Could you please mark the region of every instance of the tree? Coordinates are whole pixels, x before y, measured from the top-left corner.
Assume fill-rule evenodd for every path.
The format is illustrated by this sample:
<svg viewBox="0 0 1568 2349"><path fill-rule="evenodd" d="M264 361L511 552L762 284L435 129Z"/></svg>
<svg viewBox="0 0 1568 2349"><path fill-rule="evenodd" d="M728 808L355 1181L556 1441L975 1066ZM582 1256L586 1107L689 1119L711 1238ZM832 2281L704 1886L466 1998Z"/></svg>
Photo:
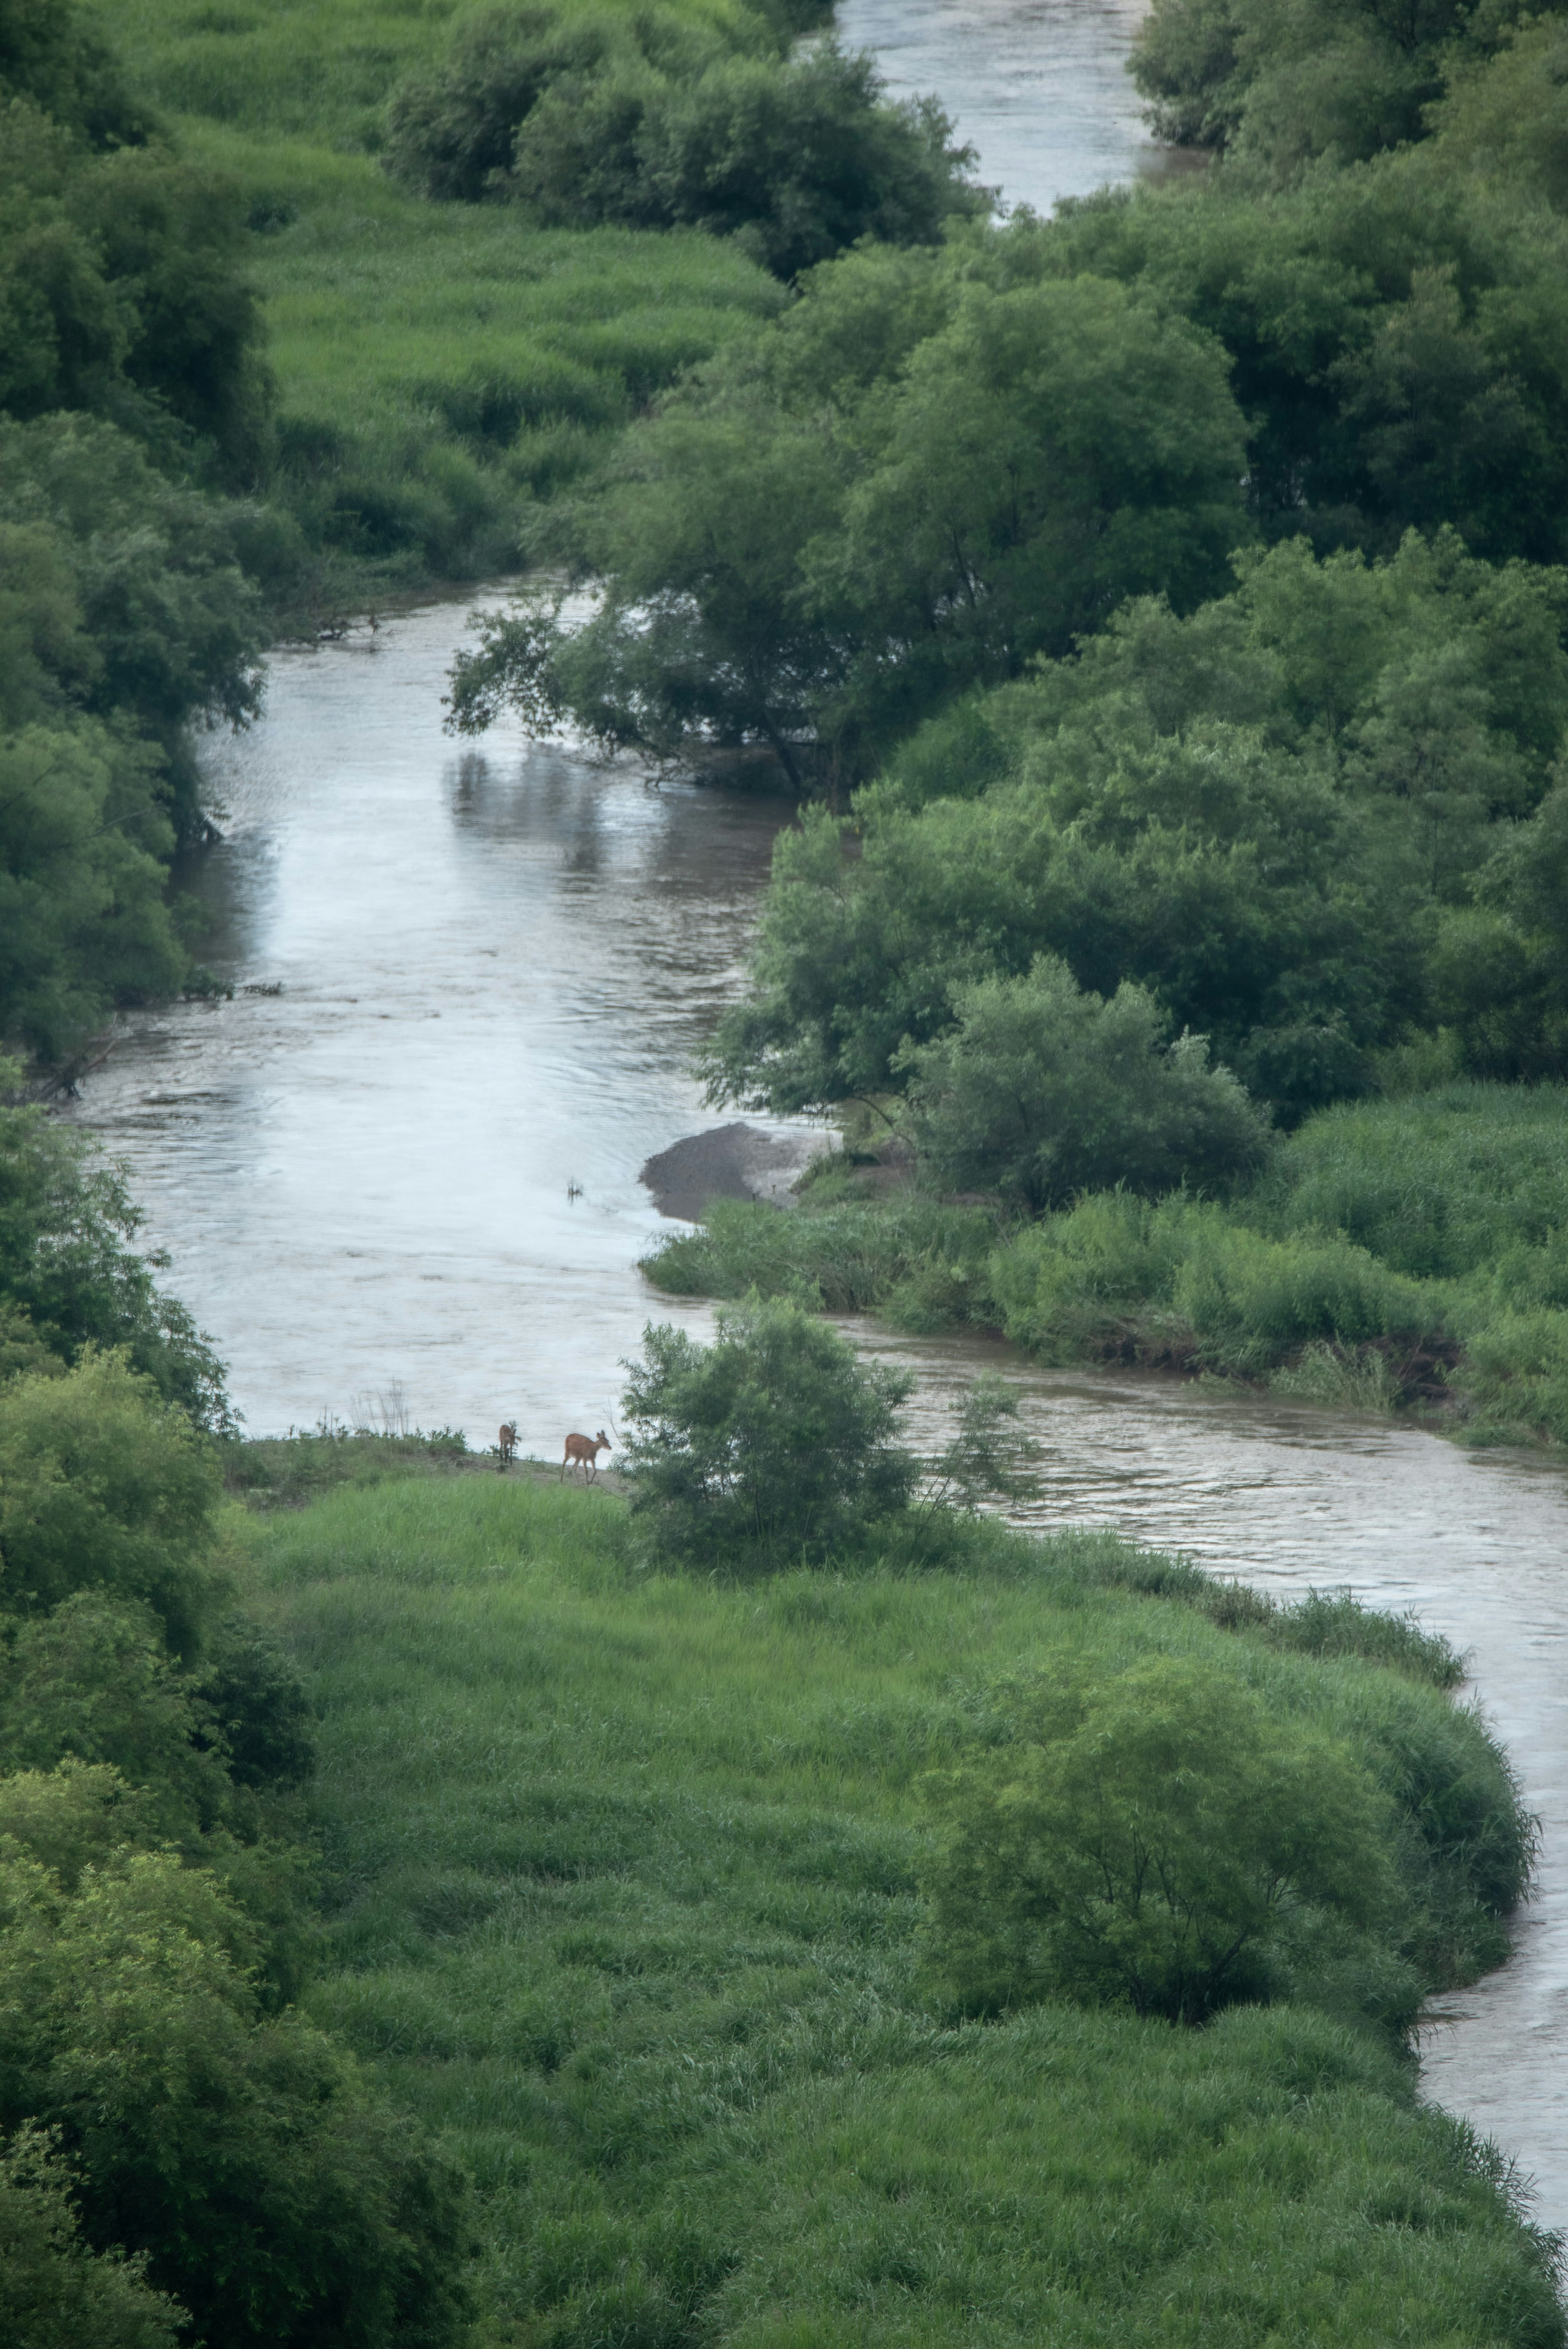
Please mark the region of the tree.
<svg viewBox="0 0 1568 2349"><path fill-rule="evenodd" d="M1232 150L1282 175L1319 155L1347 165L1422 134L1424 108L1438 96L1450 55L1483 52L1506 24L1506 8L1479 18L1452 0L1155 0L1134 45L1133 70L1161 136L1181 142Z"/></svg>
<svg viewBox="0 0 1568 2349"><path fill-rule="evenodd" d="M749 344L712 363L629 436L605 482L573 513L570 553L602 585L600 610L575 633L535 616L493 621L485 647L454 668L453 725L478 732L508 703L553 725L567 719L603 744L673 758L701 744L769 742L792 780L851 781L927 711L975 683L1011 678L1041 651L1061 654L1131 592L1163 592L1183 608L1220 584L1226 553L1245 532L1240 489L1244 432L1217 345L1119 287L1088 278L992 287L977 281L997 256L964 240L929 255L851 254L810 274L801 302Z"/></svg>
<svg viewBox="0 0 1568 2349"><path fill-rule="evenodd" d="M451 2165L410 2140L406 2123L377 2100L349 2058L294 2013L263 2013L253 1973L259 1934L211 1873L160 1852L110 1853L68 1886L12 1834L0 1847L0 2128L29 2116L56 2130L77 2169L83 2234L97 2250L125 2242L146 2253L150 2282L183 2302L201 2335L233 2349L446 2349L461 2333L469 2308L460 2271L469 2243L463 2183Z"/></svg>
<svg viewBox="0 0 1568 2349"><path fill-rule="evenodd" d="M662 220L735 235L744 249L779 277L790 279L866 237L899 245L936 244L947 222L985 212L990 199L964 178L975 152L953 145L953 124L934 98L890 104L870 53L847 54L829 38L782 62L745 56L715 62L695 83L665 88L648 105L635 146L650 209Z"/></svg>
<svg viewBox="0 0 1568 2349"><path fill-rule="evenodd" d="M446 67L396 94L388 111L387 168L428 196L458 200L510 199L548 225L694 226L735 238L763 265L786 279L868 236L903 244L935 243L949 219L985 212L991 200L964 177L973 154L952 146L952 124L934 100L890 104L870 55L845 55L830 38L789 55L790 26L746 9L699 25L656 5L628 16L534 6L490 11L460 32Z"/></svg>
<svg viewBox="0 0 1568 2349"><path fill-rule="evenodd" d="M143 1795L141 1825L146 1841L188 1842L223 1817L231 1788L212 1714L194 1683L172 1665L158 1622L148 1609L98 1590L79 1590L46 1614L16 1624L0 1674L0 1767L12 1771L48 1771L66 1758L108 1767Z"/></svg>
<svg viewBox="0 0 1568 2349"><path fill-rule="evenodd" d="M26 2125L0 2150L0 2333L14 2349L174 2349L190 2319L175 2302L150 2288L145 2281L145 2259L128 2260L115 2251L95 2252L82 2240L72 2199L73 2178L47 2133Z"/></svg>
<svg viewBox="0 0 1568 2349"><path fill-rule="evenodd" d="M1517 1081L1563 1078L1568 1069L1568 787L1567 778L1550 792L1529 822L1506 828L1477 882L1476 903L1446 913L1433 941L1430 972L1435 1010L1455 1034L1467 1066L1479 1075Z"/></svg>
<svg viewBox="0 0 1568 2349"><path fill-rule="evenodd" d="M989 976L1021 978L1040 953L1065 959L1078 985L1109 998L1124 979L1149 990L1171 1026L1209 1036L1215 1056L1288 1121L1370 1082L1375 1051L1430 1016L1430 928L1435 906L1467 907L1492 847L1548 792L1568 722L1562 576L1522 563L1478 564L1449 532L1370 563L1353 551L1321 559L1300 539L1237 557L1235 590L1183 616L1161 598L1132 599L1068 658L1040 663L1007 688L965 696L894 750L880 779L855 797L851 823L813 809L779 839L746 999L722 1017L705 1061L715 1095L788 1110L900 1091L915 1064L903 1056L951 1029L958 990Z"/></svg>
<svg viewBox="0 0 1568 2349"><path fill-rule="evenodd" d="M40 1370L77 1361L88 1345L123 1350L132 1368L199 1424L218 1429L230 1425L222 1367L184 1308L157 1288L153 1274L160 1260L139 1255L133 1244L141 1220L119 1170L98 1159L84 1133L49 1119L41 1109L5 1104L2 1096L20 1072L0 1061L0 1338L4 1367Z"/></svg>
<svg viewBox="0 0 1568 2349"><path fill-rule="evenodd" d="M992 1760L932 1782L942 1841L928 1874L933 1958L948 1990L970 2011L993 2012L1053 1996L1192 2023L1237 2001L1269 1995L1273 1949L1295 1909L1318 1910L1354 1937L1396 1906L1390 1807L1348 1748L1299 1723L1276 1720L1231 1673L1182 1659L1150 1659L1098 1685L1067 1675L1016 1697L1020 1733Z"/></svg>
<svg viewBox="0 0 1568 2349"><path fill-rule="evenodd" d="M212 1448L178 1405L164 1402L150 1381L133 1371L122 1357L91 1350L63 1376L26 1376L0 1390L0 1610L23 1616L47 1612L78 1590L100 1590L150 1608L177 1653L194 1650L211 1604L214 1585L205 1562L220 1487Z"/></svg>
<svg viewBox="0 0 1568 2349"><path fill-rule="evenodd" d="M1035 1214L1065 1202L1078 1191L1125 1186L1150 1195L1182 1186L1221 1187L1256 1173L1267 1154L1266 1123L1229 1071L1210 1067L1206 1040L1187 1034L1166 1049L1161 1010L1146 991L1125 982L1109 1000L1079 989L1060 957L1041 957L1024 978L981 979L955 992L956 1027L932 1043L910 1048L898 1063L911 1072L907 1121L925 1178L942 1187L994 1189Z"/></svg>
<svg viewBox="0 0 1568 2349"><path fill-rule="evenodd" d="M719 1313L715 1344L704 1347L673 1326L650 1326L645 1332L645 1359L633 1366L623 1406L634 1432L626 1448L634 1517L645 1527L655 1556L740 1571L820 1563L836 1551L855 1548L877 1525L905 1509L918 1472L915 1457L894 1442L897 1411L912 1382L902 1374L862 1362L836 1332L791 1302L756 1302Z"/></svg>

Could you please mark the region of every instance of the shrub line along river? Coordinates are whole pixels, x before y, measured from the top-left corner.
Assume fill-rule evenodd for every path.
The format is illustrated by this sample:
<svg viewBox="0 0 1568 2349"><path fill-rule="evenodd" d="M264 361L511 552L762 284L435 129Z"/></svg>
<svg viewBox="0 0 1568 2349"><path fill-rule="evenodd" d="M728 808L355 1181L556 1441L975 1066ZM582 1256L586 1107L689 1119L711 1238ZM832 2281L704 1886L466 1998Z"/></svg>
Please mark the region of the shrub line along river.
<svg viewBox="0 0 1568 2349"><path fill-rule="evenodd" d="M232 999L129 1016L75 1112L125 1160L175 1287L215 1337L253 1433L314 1423L321 1415L461 1424L480 1443L515 1415L524 1447L556 1455L565 1429L610 1423L625 1357L650 1315L707 1328L707 1309L653 1298L634 1268L661 1225L635 1174L647 1155L708 1121L686 1063L738 976L781 805L668 786L499 730L476 754L440 735L443 675L464 630L467 600L433 604L326 649L275 656L263 722L211 758L225 837L194 876L215 919L207 957L236 988ZM1419 1431L1150 1379L1042 1372L1014 1358L1048 1472L1032 1521L1100 1521L1279 1592L1347 1584L1371 1604L1418 1611L1473 1657L1474 1692L1506 1740L1544 1829L1541 1888L1509 1968L1446 2004L1423 2049L1427 2091L1488 2133L1536 2184L1541 2220L1568 2225L1568 2099L1558 2058L1568 2014L1568 1475L1542 1458L1463 1452ZM1119 69L1138 10L1117 0L849 0L844 36L878 48L895 87L935 90L1007 197L1037 205L1161 163ZM998 1350L860 1333L917 1371L916 1433L935 1434L964 1377Z"/></svg>

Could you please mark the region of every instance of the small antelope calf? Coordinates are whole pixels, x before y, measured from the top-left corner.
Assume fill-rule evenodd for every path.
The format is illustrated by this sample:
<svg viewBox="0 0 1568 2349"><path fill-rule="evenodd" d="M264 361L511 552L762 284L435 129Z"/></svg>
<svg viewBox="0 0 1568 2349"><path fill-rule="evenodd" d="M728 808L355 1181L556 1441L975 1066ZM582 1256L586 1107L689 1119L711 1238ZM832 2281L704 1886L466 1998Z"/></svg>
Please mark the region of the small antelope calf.
<svg viewBox="0 0 1568 2349"><path fill-rule="evenodd" d="M585 1482L595 1479L597 1472L597 1450L612 1448L610 1438L601 1430L594 1438L591 1439L578 1433L569 1433L566 1438L561 1476L562 1482L568 1466L581 1466L583 1470Z"/></svg>
<svg viewBox="0 0 1568 2349"><path fill-rule="evenodd" d="M499 1432L500 1467L504 1470L514 1455L517 1443L517 1429L514 1423L501 1423Z"/></svg>

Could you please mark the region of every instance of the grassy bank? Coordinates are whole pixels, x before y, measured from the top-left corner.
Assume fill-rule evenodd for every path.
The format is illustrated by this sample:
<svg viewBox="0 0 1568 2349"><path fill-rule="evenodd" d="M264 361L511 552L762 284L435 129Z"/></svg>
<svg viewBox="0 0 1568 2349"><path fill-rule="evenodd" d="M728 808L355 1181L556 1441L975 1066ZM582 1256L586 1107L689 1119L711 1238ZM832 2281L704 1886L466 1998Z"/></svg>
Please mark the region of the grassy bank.
<svg viewBox="0 0 1568 2349"><path fill-rule="evenodd" d="M777 282L721 241L696 233L531 231L509 209L430 203L398 188L378 166L387 98L401 81L443 57L460 12L449 5L309 7L281 0L194 11L166 0L139 0L115 14L115 33L187 153L240 184L252 222L251 274L267 306L267 357L278 388L269 494L280 500L304 537L276 556L300 623L328 618L338 605L431 579L490 576L521 561L535 502L574 474L655 391L784 298ZM697 20L724 15L692 3Z"/></svg>
<svg viewBox="0 0 1568 2349"><path fill-rule="evenodd" d="M1006 1687L1067 1669L1112 1676L1155 1655L1207 1663L1354 1747L1412 1821L1470 1804L1516 1835L1507 1772L1470 1716L1451 1709L1440 1651L1405 1647L1401 1671L1330 1650L1347 1630L1222 1625L1190 1572L1096 1535L1036 1547L987 1535L947 1572L795 1576L740 1588L638 1572L615 1497L495 1476L389 1482L249 1519L237 1530L249 1602L273 1621L305 1670L319 1714L327 1960L309 2002L471 2167L482 2196L482 2338L521 2344L1078 2343L1557 2343L1562 2326L1540 2253L1463 2127L1413 2103L1409 2068L1388 2036L1332 2000L1234 2011L1202 2032L1051 2004L992 2023L955 2021L925 1972L921 1872L931 1833L923 1775L1008 1736ZM1460 1892L1476 1819L1422 1860Z"/></svg>
<svg viewBox="0 0 1568 2349"><path fill-rule="evenodd" d="M1000 1329L1045 1361L1130 1362L1259 1381L1302 1399L1377 1411L1416 1409L1470 1442L1568 1441L1568 1088L1462 1083L1399 1099L1341 1105L1315 1115L1279 1143L1265 1174L1226 1206L1178 1195L1155 1203L1108 1192L1028 1224L1008 1224L982 1206L944 1206L907 1186L881 1189L878 1171L837 1161L804 1194L799 1213L717 1202L703 1229L672 1238L645 1268L666 1292L728 1297L807 1286L832 1310L875 1309L916 1332L967 1326Z"/></svg>

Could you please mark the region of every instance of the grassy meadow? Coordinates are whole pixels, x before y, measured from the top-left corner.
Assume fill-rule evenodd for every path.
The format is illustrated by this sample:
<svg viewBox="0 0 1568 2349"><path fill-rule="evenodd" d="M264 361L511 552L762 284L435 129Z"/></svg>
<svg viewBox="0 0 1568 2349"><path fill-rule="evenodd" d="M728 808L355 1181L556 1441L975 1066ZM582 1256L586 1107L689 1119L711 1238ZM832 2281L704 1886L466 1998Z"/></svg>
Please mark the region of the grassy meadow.
<svg viewBox="0 0 1568 2349"><path fill-rule="evenodd" d="M511 2349L676 2349L676 2344L1549 2344L1562 2335L1546 2266L1486 2154L1458 2123L1415 2104L1408 2060L1367 2024L1300 2006L1234 2010L1202 2032L1054 2005L988 2023L954 2020L924 1971L918 1866L929 1832L922 1777L999 1733L997 1686L1072 1660L1111 1673L1149 1654L1209 1657L1267 1696L1418 1777L1423 1753L1506 1791L1500 1760L1418 1644L1393 1671L1357 1655L1305 1655L1179 1599L1195 1577L1096 1535L1035 1547L987 1535L953 1571L797 1575L734 1585L639 1570L620 1498L539 1478L397 1475L234 1522L243 1601L279 1631L304 1671L318 1716L325 1899L321 1965L307 2002L469 2167L480 2187L481 2340Z"/></svg>
<svg viewBox="0 0 1568 2349"><path fill-rule="evenodd" d="M187 154L241 186L253 230L251 273L266 303L268 358L277 384L274 493L297 518L317 559L289 564L304 584L304 619L328 616L336 602L438 577L474 577L517 565L526 544L530 507L587 463L602 439L679 372L785 298L779 284L722 241L695 233L531 231L511 209L431 204L396 186L377 164L387 99L403 78L439 60L463 12L446 5L314 6L278 0L194 10L170 0L133 0L115 13L115 35ZM723 14L689 0L692 15Z"/></svg>

